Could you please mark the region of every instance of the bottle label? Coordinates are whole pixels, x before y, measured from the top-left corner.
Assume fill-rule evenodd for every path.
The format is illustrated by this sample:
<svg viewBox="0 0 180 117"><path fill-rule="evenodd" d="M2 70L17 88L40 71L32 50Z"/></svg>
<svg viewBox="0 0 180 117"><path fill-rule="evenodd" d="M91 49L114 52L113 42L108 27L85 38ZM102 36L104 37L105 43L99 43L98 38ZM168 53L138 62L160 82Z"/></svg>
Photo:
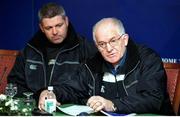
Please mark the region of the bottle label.
<svg viewBox="0 0 180 117"><path fill-rule="evenodd" d="M45 102L45 111L49 112L50 113L54 112L55 110L56 112L56 100L54 99L46 99Z"/></svg>

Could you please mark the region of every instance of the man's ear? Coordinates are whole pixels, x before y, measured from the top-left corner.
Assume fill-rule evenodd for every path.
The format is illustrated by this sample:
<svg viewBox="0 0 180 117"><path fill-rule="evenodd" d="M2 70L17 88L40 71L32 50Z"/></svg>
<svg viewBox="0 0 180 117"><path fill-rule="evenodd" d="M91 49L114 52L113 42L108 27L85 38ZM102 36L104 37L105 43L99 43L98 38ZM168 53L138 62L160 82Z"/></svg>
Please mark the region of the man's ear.
<svg viewBox="0 0 180 117"><path fill-rule="evenodd" d="M65 20L67 27L69 24L69 20L67 16L65 16Z"/></svg>
<svg viewBox="0 0 180 117"><path fill-rule="evenodd" d="M44 31L44 30L41 23L39 23L39 28L40 28L43 33Z"/></svg>
<svg viewBox="0 0 180 117"><path fill-rule="evenodd" d="M128 44L129 36L128 34L124 34L123 37L125 46L129 45Z"/></svg>

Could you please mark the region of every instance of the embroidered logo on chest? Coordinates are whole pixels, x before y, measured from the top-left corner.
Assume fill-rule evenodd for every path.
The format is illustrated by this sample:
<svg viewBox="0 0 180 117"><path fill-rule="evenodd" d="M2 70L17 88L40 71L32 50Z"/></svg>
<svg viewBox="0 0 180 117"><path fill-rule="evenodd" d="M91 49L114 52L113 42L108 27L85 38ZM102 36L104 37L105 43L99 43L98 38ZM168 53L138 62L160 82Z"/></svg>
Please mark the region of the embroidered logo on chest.
<svg viewBox="0 0 180 117"><path fill-rule="evenodd" d="M36 70L37 69L37 65L32 64L28 67L32 70Z"/></svg>
<svg viewBox="0 0 180 117"><path fill-rule="evenodd" d="M50 59L48 63L48 65L54 65L56 61L54 60L56 59Z"/></svg>
<svg viewBox="0 0 180 117"><path fill-rule="evenodd" d="M105 88L102 84L100 92L103 93L105 93Z"/></svg>

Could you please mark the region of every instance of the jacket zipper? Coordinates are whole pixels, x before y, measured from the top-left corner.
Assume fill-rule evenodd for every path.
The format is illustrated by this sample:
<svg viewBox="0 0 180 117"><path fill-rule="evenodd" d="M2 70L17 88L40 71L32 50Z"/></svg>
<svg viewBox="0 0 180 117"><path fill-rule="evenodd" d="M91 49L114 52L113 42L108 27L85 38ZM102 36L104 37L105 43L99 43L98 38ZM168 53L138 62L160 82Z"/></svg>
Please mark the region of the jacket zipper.
<svg viewBox="0 0 180 117"><path fill-rule="evenodd" d="M47 78L46 73L46 69L45 64L44 66L45 61L43 57L42 53L35 48L29 44L26 45L28 45L38 53L39 53L42 59L43 64L44 76L45 79L44 84L45 88L46 86L46 76Z"/></svg>
<svg viewBox="0 0 180 117"><path fill-rule="evenodd" d="M85 65L86 67L90 73L91 77L92 75L93 83L93 94L95 97L95 79L90 69L86 63Z"/></svg>
<svg viewBox="0 0 180 117"><path fill-rule="evenodd" d="M61 53L71 50L72 50L78 46L80 45L78 44L73 47L68 49L66 49L62 51L57 54L55 59L55 63L52 68L51 71L50 78L48 84L51 85L52 78L54 71L54 70L56 63L57 59Z"/></svg>
<svg viewBox="0 0 180 117"><path fill-rule="evenodd" d="M138 62L133 69L126 74L124 79L132 72L136 69L140 62L139 60ZM128 95L129 95L125 87L124 80L121 82L123 83L123 87L128 97Z"/></svg>

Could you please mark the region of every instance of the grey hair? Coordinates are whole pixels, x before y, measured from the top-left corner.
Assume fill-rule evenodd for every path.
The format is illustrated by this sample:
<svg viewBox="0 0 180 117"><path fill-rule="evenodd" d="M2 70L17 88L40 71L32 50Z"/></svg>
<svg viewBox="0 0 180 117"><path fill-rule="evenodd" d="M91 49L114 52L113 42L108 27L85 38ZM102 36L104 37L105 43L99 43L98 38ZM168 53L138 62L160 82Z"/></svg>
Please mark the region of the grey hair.
<svg viewBox="0 0 180 117"><path fill-rule="evenodd" d="M55 3L48 3L44 5L43 5L41 9L39 10L38 14L39 22L41 22L43 18L51 18L58 15L65 17L66 15L64 8L62 6Z"/></svg>
<svg viewBox="0 0 180 117"><path fill-rule="evenodd" d="M120 35L125 34L125 29L122 22L120 22L122 21L116 18L112 17L110 18L104 18L97 22L93 27L93 39L96 43L96 39L95 35L97 28L101 26L103 24L108 21L108 23L111 23L117 27L118 32Z"/></svg>

